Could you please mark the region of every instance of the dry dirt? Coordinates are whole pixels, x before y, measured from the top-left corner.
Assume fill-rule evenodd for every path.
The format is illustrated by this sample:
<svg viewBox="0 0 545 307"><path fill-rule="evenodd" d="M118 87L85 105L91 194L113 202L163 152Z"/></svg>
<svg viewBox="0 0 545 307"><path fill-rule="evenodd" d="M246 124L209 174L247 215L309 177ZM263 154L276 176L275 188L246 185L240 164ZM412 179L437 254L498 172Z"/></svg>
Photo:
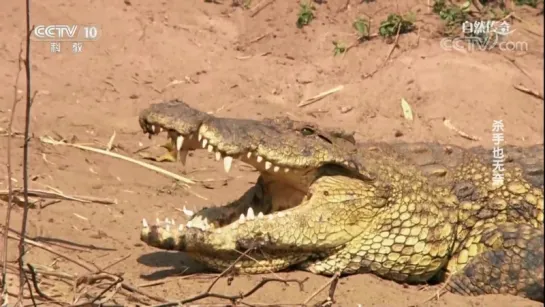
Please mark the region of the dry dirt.
<svg viewBox="0 0 545 307"><path fill-rule="evenodd" d="M182 299L203 291L211 279L179 276L200 271L196 265L182 255L150 248L139 241L140 220L144 217L151 219L169 217L181 218L180 208L197 209L208 204L220 205L238 196L256 180L256 174L237 164L228 175L206 152L194 152L185 168L179 163L150 163L205 183L192 185L189 190L178 185L170 178L129 162L73 148L43 144L39 138L46 135L104 148L115 131L114 152L144 161L136 152L146 147L160 145L164 138L149 139L142 134L137 122L138 112L151 103L179 97L194 107L220 116L254 118L283 115L356 131L357 140L437 141L465 146L481 145L492 148L491 129L493 120L504 120L506 143L520 145L543 144L543 101L513 89L516 83L540 91L543 87L543 15L528 7L514 9L523 22L514 20L512 40L528 42L528 50L493 52L446 51L440 48L440 19L429 10L426 0L382 1L361 4L354 1L343 11L346 0L336 0L316 5L316 18L309 26L299 29L295 26L299 7L296 1L275 1L253 16L253 10L199 0L177 1L52 1L32 4L32 24L100 24L103 34L97 42L84 42L83 53L73 54L69 43L63 43L61 53L51 53L48 42L32 42L32 89L38 91L32 110L29 164L30 186L35 189L57 189L67 194L115 199L117 203L112 205L63 201L29 212L28 236L66 255L103 267L118 261L107 270L123 276L126 283L136 286L149 284L141 290L167 300ZM436 292L437 286L425 289L397 284L368 274L341 278L336 295L338 306L407 306L421 302ZM0 5L0 82L0 129L6 129L12 106L19 48L24 32L24 1L2 1ZM333 39L349 44L355 40L352 21L363 14L372 16L373 33L390 12L416 13L419 31L400 36L398 46L385 66L369 77L384 61L393 46L378 37L351 49L344 56L333 56ZM278 273L287 278L310 278L301 293L296 285L269 284L245 301L256 303L296 304L301 302L329 279L304 272ZM447 294L427 306L543 306L527 300L503 296L468 298ZM25 258L29 263L72 274L86 274L86 270L39 248L31 248ZM257 283L262 276L235 277L230 287L224 279L218 283L216 292L237 293ZM73 294L69 286L48 278L40 285L44 291L59 300L71 300ZM13 185L22 187L22 137L13 137ZM7 138L4 132L0 146L0 189L7 189L6 158ZM305 107L296 107L299 101L342 84L343 90ZM443 125L444 116L467 134L479 137L479 141L464 139ZM402 97L410 104L415 114L413 123L403 119L400 104ZM16 110L14 131L24 130L24 105L21 101ZM16 207L10 227L20 229L22 209ZM118 294L114 298L119 304L131 305L142 304ZM10 241L8 261L17 259L15 242ZM17 281L15 275L9 275L10 292L16 293ZM223 305L225 301L207 299L194 304L216 303ZM1 216L5 215L6 203L0 202ZM150 305L160 303L137 295ZM21 79L16 88L23 91L25 82ZM325 299L326 290L312 302Z"/></svg>

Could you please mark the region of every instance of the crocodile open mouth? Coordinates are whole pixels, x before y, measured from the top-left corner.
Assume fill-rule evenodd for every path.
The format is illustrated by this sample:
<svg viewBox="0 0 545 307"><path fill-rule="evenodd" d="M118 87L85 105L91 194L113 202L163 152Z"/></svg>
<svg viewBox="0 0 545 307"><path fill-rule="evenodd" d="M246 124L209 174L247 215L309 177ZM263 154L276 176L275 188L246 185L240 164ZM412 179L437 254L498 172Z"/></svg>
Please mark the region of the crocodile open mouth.
<svg viewBox="0 0 545 307"><path fill-rule="evenodd" d="M336 167L358 174L358 167L347 153L349 151L338 143L353 145L353 137L331 130L317 129L310 124L284 119L262 120L253 120L215 117L197 110L180 101L172 101L152 105L140 113L139 121L142 131L151 137L163 133L167 135L169 152L171 157L185 164L189 151L206 150L218 161L222 161L223 168L227 173L232 169L234 160L238 160L255 168L260 174L257 184L231 205L193 212L183 208L189 222L177 225L174 219L156 220L156 225L150 225L146 219L142 221L141 239L150 245L164 248L169 246L167 241L177 237L187 228L197 228L207 231L219 231L224 227L232 227L248 221L273 218L289 214L289 209L299 206L307 195L311 185L327 167L328 171Z"/></svg>
<svg viewBox="0 0 545 307"><path fill-rule="evenodd" d="M257 170L268 184L268 193L275 193L281 197L281 189L290 190L290 201L283 199L280 206L260 206L259 212L254 212L253 208L249 207L246 212L236 216L231 216L221 220L210 221L205 216L200 220L190 220L185 227L196 227L201 229L218 228L231 223L247 219L262 218L270 213L278 212L299 204L300 199L305 195L317 169L313 167L307 167L293 164L286 165L279 161L275 161L264 158L265 153L260 152L263 148L249 146L245 148L239 146L235 147L225 142L219 142L214 138L207 138L207 126L203 124L199 125L199 129L183 134L175 130L163 127L159 124L147 125L145 130L150 136L165 133L171 145L171 154L185 165L189 151L203 149L213 155L216 161L222 161L224 171L229 173L235 160L241 161ZM164 221L156 220L156 224L169 228L175 224L174 219L166 219ZM188 218L192 219L195 213L184 207L183 211ZM148 224L144 219L143 225L146 229ZM185 225L179 225L180 231Z"/></svg>

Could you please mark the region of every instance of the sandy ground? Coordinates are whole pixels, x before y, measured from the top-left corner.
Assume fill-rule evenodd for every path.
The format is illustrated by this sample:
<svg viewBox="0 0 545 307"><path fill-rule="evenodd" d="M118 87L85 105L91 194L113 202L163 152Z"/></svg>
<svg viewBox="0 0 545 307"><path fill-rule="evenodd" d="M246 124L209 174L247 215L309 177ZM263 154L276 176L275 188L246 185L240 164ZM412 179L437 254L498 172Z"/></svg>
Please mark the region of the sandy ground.
<svg viewBox="0 0 545 307"><path fill-rule="evenodd" d="M157 297L169 300L187 298L206 289L210 276L179 276L199 272L200 268L180 254L161 251L144 245L138 240L141 217L150 219L181 216L179 209L185 206L196 209L208 204L220 205L238 196L255 181L257 175L237 163L229 175L205 152L194 152L185 168L179 163L152 163L163 168L207 183L192 185L189 191L165 176L125 161L73 148L43 144L39 137L52 136L104 148L115 131L114 152L142 160L137 150L158 153L163 138L147 139L137 124L137 113L151 103L179 97L194 107L222 116L252 118L283 115L356 131L357 140L437 141L465 146L483 145L492 148L491 129L493 120L504 120L506 143L520 145L543 144L543 101L514 89L515 83L540 91L543 87L543 15L530 8L516 8L515 12L524 22L514 22L511 40L527 42L528 50L493 52L446 51L439 46L441 23L422 0L363 2L333 0L316 6L316 18L308 27L299 30L295 24L299 7L295 1L276 1L252 16L254 10L197 0L177 1L63 1L53 0L33 4L32 24L100 24L103 31L99 41L84 43L83 53L73 54L69 43L63 44L61 53L51 53L49 42L32 42L32 88L38 92L32 110L29 172L31 177L30 186L35 189L57 189L66 194L92 196L116 200L114 205L63 201L29 212L28 236L64 255L89 264L91 270L108 267L107 272L122 275L126 283ZM407 306L420 303L437 291L437 287L404 286L369 275L358 275L341 279L336 294L337 306ZM19 47L24 31L24 1L1 1L0 6L0 82L0 129L6 129L13 99ZM385 66L381 67L392 47L387 41L377 38L350 49L344 56L333 56L333 39L349 44L355 40L352 21L364 14L372 18L373 33L390 12L416 13L418 31L400 36L398 44ZM300 304L329 278L296 271L277 274L287 278L309 278L302 292L296 285L269 284L244 301L251 303L274 304ZM542 306L524 299L501 296L468 298L447 294L426 306ZM37 267L81 276L90 272L58 256L38 248L31 248L25 258ZM239 276L229 286L223 278L216 286L216 292L234 294L253 287L263 276ZM58 300L71 301L75 295L70 286L48 277L40 284L43 291ZM22 187L22 137L13 138L13 185ZM160 303L139 294L128 300L120 288L114 302L127 305L152 305ZM342 84L343 90L311 105L297 108L299 101ZM461 137L443 125L444 116L462 131L481 139L474 142ZM410 104L416 116L413 123L403 119L400 104L402 97ZM24 104L19 103L13 129L20 132L24 129ZM20 229L22 209L13 209L12 229ZM6 133L0 143L0 165L6 164ZM0 189L7 189L6 167L0 167ZM10 262L18 258L14 241L8 245ZM17 278L9 274L10 292L16 293ZM226 301L207 299L195 304L221 304ZM311 302L317 302L327 297L325 290ZM6 204L0 201L0 216L4 216ZM256 8L257 2L248 2L250 8ZM24 90L22 79L16 88Z"/></svg>

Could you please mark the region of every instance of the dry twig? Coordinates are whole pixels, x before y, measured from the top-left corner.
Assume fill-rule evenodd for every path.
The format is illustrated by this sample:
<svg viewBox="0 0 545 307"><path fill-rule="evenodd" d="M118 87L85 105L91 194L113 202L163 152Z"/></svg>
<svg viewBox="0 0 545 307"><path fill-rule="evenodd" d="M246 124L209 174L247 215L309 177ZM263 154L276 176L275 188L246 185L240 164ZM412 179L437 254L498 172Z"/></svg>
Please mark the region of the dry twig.
<svg viewBox="0 0 545 307"><path fill-rule="evenodd" d="M112 204L116 204L116 201L107 199L90 196L71 195L67 195L62 193L36 189L32 189L27 192L28 196L41 198L45 199L62 200L75 201L83 203L87 203ZM9 190L0 190L0 199L8 202L9 196ZM16 189L12 191L12 200L24 193L21 189Z"/></svg>
<svg viewBox="0 0 545 307"><path fill-rule="evenodd" d="M260 2L260 3L255 6L257 7L250 9L253 11L250 15L250 17L253 17L263 10L265 8L274 2L276 0L265 0L265 2Z"/></svg>
<svg viewBox="0 0 545 307"><path fill-rule="evenodd" d="M294 279L272 278L264 278L256 285L244 293L241 293L237 295L228 295L211 292L214 286L219 280L221 278L232 272L232 271L235 266L241 259L245 258L252 249L252 248L240 254L240 256L227 268L212 281L204 292L189 298L176 302L170 302L153 306L154 307L163 307L178 306L197 301L205 298L212 297L227 300L234 304L241 303L240 301L250 296L265 285L270 282L297 283L302 291L304 283L308 280L308 277L302 280Z"/></svg>
<svg viewBox="0 0 545 307"><path fill-rule="evenodd" d="M477 137L475 136L472 136L464 132L457 128L451 123L449 119L445 118L444 118L443 122L446 127L451 130L455 131L460 136L473 141L477 141L481 140Z"/></svg>
<svg viewBox="0 0 545 307"><path fill-rule="evenodd" d="M150 164L128 157L124 156L120 154L109 151L103 150L88 146L79 144L74 144L61 141L54 140L53 138L46 136L39 138L44 143L52 145L56 145L67 146L72 147L105 155L116 158L136 164L157 172L182 182L186 184L193 184L196 183L192 180L168 171Z"/></svg>
<svg viewBox="0 0 545 307"><path fill-rule="evenodd" d="M7 274L6 268L8 247L8 238L7 233L10 223L12 204L13 196L12 187L11 154L11 140L14 117L16 107L20 99L18 99L17 87L23 62L22 58L23 48L23 44L21 41L18 57L18 68L13 89L13 102L11 110L10 117L6 131L7 135L7 165L6 163L8 181L7 179L8 188L7 195L8 193L7 201L8 205L5 220L5 233L3 239L3 243L4 249L2 255L2 261L3 265L2 269L0 299L7 299L7 286L6 282Z"/></svg>
<svg viewBox="0 0 545 307"><path fill-rule="evenodd" d="M10 232L7 236L11 239L18 240L24 240L24 243L31 245L44 250L52 254L64 259L77 265L94 274L106 273L112 276L114 275L103 271L104 269L95 270L92 264L82 260L74 259L65 253L60 252L54 249L43 244L22 236L23 235L14 234ZM163 298L159 297L149 294L126 283L119 281L120 287L130 293L136 293L153 300L159 302L168 302ZM40 272L40 274L46 274L70 279L75 279L69 275L65 274L61 274L52 272ZM91 277L90 279L89 276L87 280L95 280ZM108 267L112 265L108 265Z"/></svg>
<svg viewBox="0 0 545 307"><path fill-rule="evenodd" d="M542 94L534 90L528 88L521 84L517 84L519 85L513 85L515 89L516 89L522 92L530 95L534 97L539 99L544 100L544 98Z"/></svg>
<svg viewBox="0 0 545 307"><path fill-rule="evenodd" d="M339 86L318 94L302 101L296 106L301 107L303 107L309 105L318 101L324 98L325 97L330 95L343 89L344 87L343 85L339 85Z"/></svg>
<svg viewBox="0 0 545 307"><path fill-rule="evenodd" d="M27 221L29 208L28 203L28 163L30 119L31 107L33 97L31 97L31 86L30 63L30 36L32 30L30 26L30 0L26 0L26 50L24 62L26 78L26 96L25 119L24 137L23 158L23 179L24 201L25 205L23 211L21 232L22 234L19 243L19 258L18 262L20 271L19 278L19 293L16 306L23 306L23 291L25 283L29 286L29 289L34 307L36 304L32 295L32 290L24 272L24 258L25 252L24 235L26 231ZM10 181L11 177L7 179Z"/></svg>
<svg viewBox="0 0 545 307"><path fill-rule="evenodd" d="M434 299L438 301L441 296L448 292L446 289L446 288L448 285L452 276L453 275L449 275L447 278L437 291L432 295L425 300L415 305L408 306L411 307L415 307L422 306L427 303L432 301Z"/></svg>
<svg viewBox="0 0 545 307"><path fill-rule="evenodd" d="M304 301L302 305L306 306L312 299L320 293L328 286L333 287L333 284L335 284L334 288L335 287L340 276L337 272L328 281L313 293ZM332 301L333 299L334 289L332 294L330 289L329 297Z"/></svg>

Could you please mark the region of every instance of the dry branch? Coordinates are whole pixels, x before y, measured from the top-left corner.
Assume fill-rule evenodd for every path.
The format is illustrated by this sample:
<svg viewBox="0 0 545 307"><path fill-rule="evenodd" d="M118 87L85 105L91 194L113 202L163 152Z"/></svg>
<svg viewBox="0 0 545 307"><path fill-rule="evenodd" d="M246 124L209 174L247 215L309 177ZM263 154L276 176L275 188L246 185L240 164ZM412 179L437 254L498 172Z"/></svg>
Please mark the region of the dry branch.
<svg viewBox="0 0 545 307"><path fill-rule="evenodd" d="M107 199L90 196L70 195L63 194L61 193L43 190L32 189L28 191L28 196L41 198L46 199L62 200L75 201L83 203L88 203L111 204L116 204L116 201L111 200ZM8 202L9 196L9 190L0 190L0 199ZM12 190L12 199L21 195L24 192L20 189Z"/></svg>
<svg viewBox="0 0 545 307"><path fill-rule="evenodd" d="M303 107L309 105L318 101L330 95L343 89L344 87L343 85L339 85L339 86L318 94L302 101L296 106L301 107Z"/></svg>
<svg viewBox="0 0 545 307"><path fill-rule="evenodd" d="M544 98L542 94L534 90L528 88L521 84L517 84L519 85L513 85L514 88L524 93L532 96L539 99L544 100Z"/></svg>
<svg viewBox="0 0 545 307"><path fill-rule="evenodd" d="M72 147L105 155L116 158L136 164L157 172L187 184L193 184L196 183L192 180L168 171L150 164L128 157L112 152L88 146L85 145L68 143L62 141L58 141L51 138L51 137L46 136L44 137L40 137L40 140L44 143L52 145L58 145Z"/></svg>
<svg viewBox="0 0 545 307"><path fill-rule="evenodd" d="M30 26L30 0L26 0L26 34L26 49L24 63L26 79L26 95L25 118L23 157L23 178L24 204L21 232L22 234L18 244L19 256L18 262L19 266L19 291L16 306L23 306L23 299L24 285L27 284L30 292L33 305L36 306L32 293L32 289L23 270L25 269L24 260L25 250L24 237L26 230L29 207L28 202L28 165L29 141L31 112L31 108L33 97L31 96L30 51L30 36L32 30ZM11 177L9 177L7 181L11 181ZM6 227L9 227L9 219Z"/></svg>
<svg viewBox="0 0 545 307"><path fill-rule="evenodd" d="M336 285L336 282L339 278L339 274L337 273L333 275L331 279L330 279L318 289L308 297L307 298L303 303L303 305L307 305L311 300L321 292L328 286L331 286L334 282Z"/></svg>
<svg viewBox="0 0 545 307"><path fill-rule="evenodd" d="M450 121L449 119L445 118L444 117L443 123L447 128L454 131L459 135L464 138L474 141L478 141L481 139L476 136L473 136L468 134L454 126Z"/></svg>
<svg viewBox="0 0 545 307"><path fill-rule="evenodd" d="M248 254L254 248L250 248L243 253L239 251L240 256L228 267L211 282L205 291L192 297L175 302L169 302L153 306L154 307L161 307L178 306L197 301L206 298L212 297L230 301L233 304L246 304L242 300L250 296L268 283L273 282L281 282L286 284L293 283L297 283L302 291L304 283L308 280L308 277L302 280L297 279L271 278L264 278L256 285L246 292L235 295L228 295L211 292L216 283L223 277L232 272L236 264L242 259L248 257L253 260ZM251 304L254 305L262 305L260 304Z"/></svg>
<svg viewBox="0 0 545 307"><path fill-rule="evenodd" d="M93 267L94 265L85 261L74 259L65 253L60 252L44 244L35 241L10 232L7 236L11 239L18 240L24 240L24 243L31 245L44 250L52 254L64 259L77 265L94 274L104 273L109 274L113 276L113 274L107 273L100 269L98 271ZM154 296L121 281L119 281L120 287L130 293L136 293L153 300L159 302L168 302L163 298ZM61 274L55 273L58 277L62 277L74 279L74 277L69 277L70 275L65 274ZM23 274L25 273L25 270L22 270ZM40 272L40 274L45 274L44 272ZM52 275L52 273L46 273ZM88 280L93 280L92 278Z"/></svg>
<svg viewBox="0 0 545 307"><path fill-rule="evenodd" d="M12 131L13 124L16 107L19 101L17 87L23 62L22 58L23 44L21 41L18 57L18 68L13 89L13 102L11 110L10 117L6 131L7 135L7 161L6 165L7 171L8 196L6 200L8 204L5 221L5 234L3 238L3 242L4 250L2 254L2 261L3 265L2 269L1 284L0 286L1 290L0 296L2 299L7 298L7 288L6 281L7 273L6 266L8 249L7 247L8 242L7 231L9 227L11 217L12 201L13 199L12 188L11 154L11 140L13 132Z"/></svg>

